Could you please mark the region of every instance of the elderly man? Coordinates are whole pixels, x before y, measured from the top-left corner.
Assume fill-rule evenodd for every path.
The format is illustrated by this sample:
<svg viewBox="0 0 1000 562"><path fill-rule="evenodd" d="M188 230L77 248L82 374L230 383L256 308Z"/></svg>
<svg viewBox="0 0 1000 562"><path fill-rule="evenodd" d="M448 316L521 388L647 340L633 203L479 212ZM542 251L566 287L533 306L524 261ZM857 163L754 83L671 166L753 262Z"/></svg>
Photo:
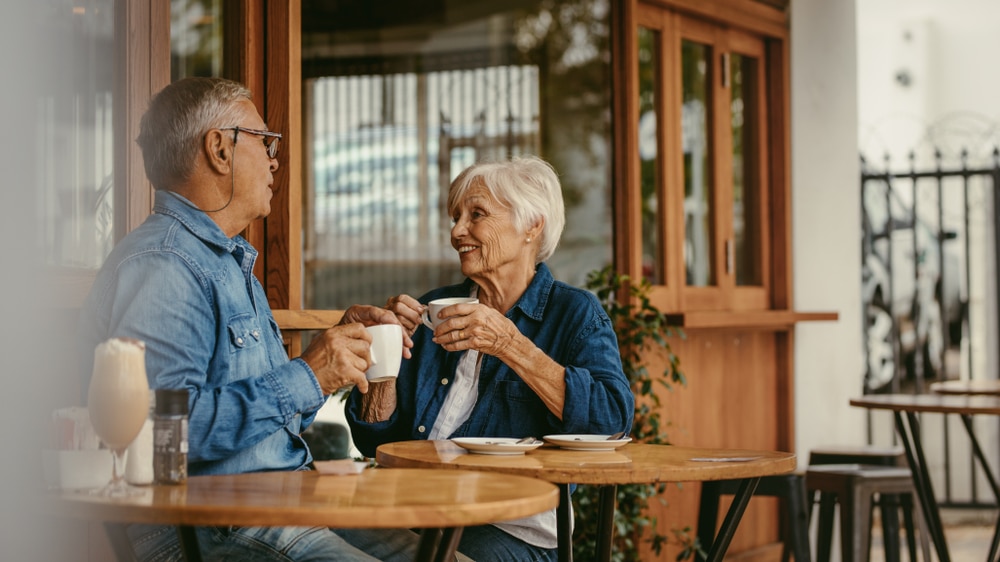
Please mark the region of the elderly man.
<svg viewBox="0 0 1000 562"><path fill-rule="evenodd" d="M192 475L306 469L313 458L301 435L331 393L351 384L366 393L370 338L363 326L399 322L392 312L366 305L348 308L342 323L317 336L299 358L289 360L262 286L251 273L258 253L239 233L254 220L269 215L281 133L269 131L244 86L224 79L191 78L172 83L155 96L141 122L139 138L147 176L156 189L154 213L115 247L97 277L82 313L80 334L85 357L91 357L96 344L114 336L145 340L147 371L151 388L188 388L190 398L189 471ZM198 528L198 535L205 559L275 560L334 560L411 559L417 541L412 533L384 533L363 552L326 528ZM133 524L127 530L139 559L169 560L182 559L174 528Z"/></svg>

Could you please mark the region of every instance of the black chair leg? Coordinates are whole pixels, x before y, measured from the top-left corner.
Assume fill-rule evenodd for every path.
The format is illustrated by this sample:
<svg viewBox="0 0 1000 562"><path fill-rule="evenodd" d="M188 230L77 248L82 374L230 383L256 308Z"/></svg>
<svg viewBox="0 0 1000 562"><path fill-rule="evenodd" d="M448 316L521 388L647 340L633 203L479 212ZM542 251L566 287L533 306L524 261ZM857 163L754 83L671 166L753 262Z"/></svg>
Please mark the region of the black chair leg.
<svg viewBox="0 0 1000 562"><path fill-rule="evenodd" d="M900 503L898 494L880 494L878 503L881 509L883 537L883 545L886 562L900 562L900 549L899 534L900 529L899 518L899 511Z"/></svg>
<svg viewBox="0 0 1000 562"><path fill-rule="evenodd" d="M787 502L787 518L788 526L785 545L783 549L783 560L787 561L787 554L790 549L796 562L811 562L809 535L809 510L806 498L804 479L796 477L788 479ZM791 542L791 549L788 548L788 542Z"/></svg>
<svg viewBox="0 0 1000 562"><path fill-rule="evenodd" d="M836 504L836 498L834 494L822 493L820 494L817 538L817 551L816 562L829 562L831 556L834 519Z"/></svg>

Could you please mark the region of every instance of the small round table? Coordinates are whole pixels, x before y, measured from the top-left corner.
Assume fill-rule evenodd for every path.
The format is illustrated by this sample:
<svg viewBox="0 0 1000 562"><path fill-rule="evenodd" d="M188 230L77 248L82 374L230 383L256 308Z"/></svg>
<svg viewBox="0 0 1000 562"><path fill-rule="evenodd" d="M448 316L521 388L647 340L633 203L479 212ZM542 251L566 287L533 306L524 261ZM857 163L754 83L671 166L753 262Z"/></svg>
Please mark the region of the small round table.
<svg viewBox="0 0 1000 562"><path fill-rule="evenodd" d="M932 383L929 387L932 392L938 394L979 395L985 395L1000 396L1000 380L994 379L985 380L981 379L974 380L955 380L943 381Z"/></svg>
<svg viewBox="0 0 1000 562"><path fill-rule="evenodd" d="M439 468L485 471L543 479L559 485L560 497L557 513L560 560L572 560L569 484L587 484L600 486L598 558L610 561L616 487L625 484L744 479L709 552L708 561L720 561L728 547L740 518L761 477L792 472L796 467L796 457L792 453L769 451L699 448L630 443L613 451L594 452L566 450L547 445L520 455L494 455L472 454L448 440L419 440L383 444L377 448L376 459L380 465L392 467Z"/></svg>
<svg viewBox="0 0 1000 562"><path fill-rule="evenodd" d="M889 394L867 395L851 399L850 405L871 410L887 410L893 413L897 433L902 441L930 534L939 560L946 562L950 560L946 539L930 476L929 466L922 445L920 425L918 414L923 413L954 414L959 416L970 439L973 453L981 466L996 499L1000 502L1000 482L985 455L975 433L972 421L972 415L1000 416L1000 397L975 393L936 393L932 394ZM1000 551L1000 518L996 525L989 552L989 560L996 560Z"/></svg>
<svg viewBox="0 0 1000 562"><path fill-rule="evenodd" d="M144 487L140 496L110 499L91 495L87 492L52 492L43 499L47 512L56 515L118 523L178 524L187 560L200 560L201 556L193 526L324 526L334 528L422 528L417 560L452 560L463 527L483 524L536 514L557 507L558 491L551 483L527 477L510 475L488 475L481 472L378 468L351 475L321 475L314 471L274 472L190 477L186 484L177 486L159 485ZM119 559L130 555L131 547L119 525L105 525Z"/></svg>

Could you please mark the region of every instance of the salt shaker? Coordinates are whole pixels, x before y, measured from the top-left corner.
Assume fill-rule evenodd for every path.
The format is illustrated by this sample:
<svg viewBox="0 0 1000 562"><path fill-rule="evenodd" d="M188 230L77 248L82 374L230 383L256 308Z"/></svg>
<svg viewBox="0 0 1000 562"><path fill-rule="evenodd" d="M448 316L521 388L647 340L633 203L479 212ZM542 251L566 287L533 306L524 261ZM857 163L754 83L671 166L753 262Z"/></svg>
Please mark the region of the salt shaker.
<svg viewBox="0 0 1000 562"><path fill-rule="evenodd" d="M154 479L153 468L153 422L155 398L155 394L150 394L150 405L149 414L138 435L128 447L125 474L126 481L134 485L145 485L152 484Z"/></svg>
<svg viewBox="0 0 1000 562"><path fill-rule="evenodd" d="M187 477L188 427L188 389L157 389L155 393L155 410L153 430L154 438L153 469L155 483L160 484L180 484L185 482Z"/></svg>

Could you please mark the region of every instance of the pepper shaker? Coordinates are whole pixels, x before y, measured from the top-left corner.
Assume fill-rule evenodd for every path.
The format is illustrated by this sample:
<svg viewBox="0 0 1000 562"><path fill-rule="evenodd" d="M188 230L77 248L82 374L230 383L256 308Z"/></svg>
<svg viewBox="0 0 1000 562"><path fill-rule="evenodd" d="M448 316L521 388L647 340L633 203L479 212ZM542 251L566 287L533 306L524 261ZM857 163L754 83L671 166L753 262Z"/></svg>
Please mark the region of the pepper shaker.
<svg viewBox="0 0 1000 562"><path fill-rule="evenodd" d="M154 448L153 463L154 479L157 484L180 484L185 482L187 477L188 427L188 389L157 389L155 393L155 411L153 431L154 435Z"/></svg>

